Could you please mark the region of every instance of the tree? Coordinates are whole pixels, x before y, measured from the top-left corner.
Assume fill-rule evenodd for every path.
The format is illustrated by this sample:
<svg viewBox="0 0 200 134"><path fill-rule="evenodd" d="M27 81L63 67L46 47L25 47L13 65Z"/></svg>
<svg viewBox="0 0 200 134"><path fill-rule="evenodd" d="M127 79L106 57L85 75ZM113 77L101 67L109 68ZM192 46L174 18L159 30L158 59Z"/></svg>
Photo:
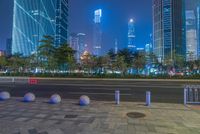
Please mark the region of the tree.
<svg viewBox="0 0 200 134"><path fill-rule="evenodd" d="M61 44L56 50L55 53L55 57L59 66L63 69L66 70L67 65L70 71L71 69L75 64L75 60L74 56L75 52L71 47L70 48L68 44L64 43L65 44Z"/></svg>
<svg viewBox="0 0 200 134"><path fill-rule="evenodd" d="M41 45L38 48L38 53L37 53L39 57L40 62L42 66L45 70L52 70L56 69L57 65L55 58L55 52L56 48L54 46L54 38L50 36L45 35L41 41L40 40Z"/></svg>
<svg viewBox="0 0 200 134"><path fill-rule="evenodd" d="M139 70L144 68L146 63L146 60L145 55L146 54L137 52L135 53L134 53L133 57L134 55L133 62L133 67L137 69L137 74L139 74Z"/></svg>
<svg viewBox="0 0 200 134"><path fill-rule="evenodd" d="M0 70L5 70L6 66L7 66L8 62L5 56L0 56Z"/></svg>
<svg viewBox="0 0 200 134"><path fill-rule="evenodd" d="M122 56L117 55L116 60L113 65L115 70L123 72L121 74L124 76L126 74L127 70L127 63L125 62L125 58Z"/></svg>
<svg viewBox="0 0 200 134"><path fill-rule="evenodd" d="M124 57L124 61L128 67L132 67L131 66L133 59L133 55L132 51L126 48L125 49L119 50L118 54L120 57Z"/></svg>
<svg viewBox="0 0 200 134"><path fill-rule="evenodd" d="M17 72L22 72L26 64L25 58L24 57L23 58L21 54L17 53L13 55L8 59L9 63L8 65L10 69L16 73Z"/></svg>

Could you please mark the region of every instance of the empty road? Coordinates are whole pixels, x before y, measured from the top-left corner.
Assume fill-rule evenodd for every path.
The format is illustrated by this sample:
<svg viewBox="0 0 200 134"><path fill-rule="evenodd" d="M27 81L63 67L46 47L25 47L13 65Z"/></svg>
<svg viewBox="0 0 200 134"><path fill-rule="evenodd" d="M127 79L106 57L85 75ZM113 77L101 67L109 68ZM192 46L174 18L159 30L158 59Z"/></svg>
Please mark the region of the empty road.
<svg viewBox="0 0 200 134"><path fill-rule="evenodd" d="M200 81L191 81L183 80L185 81L171 80L125 80L115 79L117 80L109 79L69 79L59 79L54 78L50 79L46 78L46 79L39 78L37 84L33 85L28 84L28 78L17 78L13 79L9 77L4 78L0 77L0 91L9 91L12 96L18 97L22 97L25 93L30 92L35 93L36 97L42 97L49 98L52 94L57 93L61 95L61 97L65 98L74 99L78 99L82 95L88 95L92 100L103 101L114 101L114 96L115 90L120 90L121 96L121 101L145 102L145 91L151 91L152 95L152 102L177 103L183 103L183 93L184 85L188 84L192 84L196 85L200 84Z"/></svg>

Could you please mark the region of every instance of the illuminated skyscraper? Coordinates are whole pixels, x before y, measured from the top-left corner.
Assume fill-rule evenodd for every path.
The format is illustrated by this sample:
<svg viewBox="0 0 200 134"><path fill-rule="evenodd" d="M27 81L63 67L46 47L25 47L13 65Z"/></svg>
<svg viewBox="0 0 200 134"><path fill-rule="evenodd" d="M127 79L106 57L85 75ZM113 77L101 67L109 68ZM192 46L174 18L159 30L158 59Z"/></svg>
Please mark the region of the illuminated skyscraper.
<svg viewBox="0 0 200 134"><path fill-rule="evenodd" d="M11 56L12 48L12 39L10 38L9 37L6 41L6 56Z"/></svg>
<svg viewBox="0 0 200 134"><path fill-rule="evenodd" d="M199 57L200 59L200 0L186 0L186 30L187 36L186 40L187 44L187 60L195 60Z"/></svg>
<svg viewBox="0 0 200 134"><path fill-rule="evenodd" d="M178 56L185 57L186 53L186 46L185 37L186 39L185 30L185 0L153 0L153 41L154 53L158 58L159 62L165 62L166 60L170 60L176 62L175 60L175 56L180 55Z"/></svg>
<svg viewBox="0 0 200 134"><path fill-rule="evenodd" d="M13 22L12 43L12 54L19 53L23 55L24 56L28 56L32 54L32 53L36 53L37 47L38 47L40 43L39 42L43 37L44 35L48 35L53 36L55 40L54 45L58 46L62 43L67 42L68 30L68 0L14 0L14 9Z"/></svg>
<svg viewBox="0 0 200 134"><path fill-rule="evenodd" d="M133 50L131 51L135 51L136 50L135 39L135 24L133 23L135 23L133 19L130 19L128 23L128 49Z"/></svg>
<svg viewBox="0 0 200 134"><path fill-rule="evenodd" d="M102 23L101 25L102 17L102 11L103 10L99 9L95 11L94 14L94 27L93 31L94 29L93 34L93 54L97 56L99 56L103 53L101 52L102 46L102 29L101 27Z"/></svg>
<svg viewBox="0 0 200 134"><path fill-rule="evenodd" d="M118 52L118 41L119 40L115 39L115 46L114 51L115 49L115 54L119 53Z"/></svg>
<svg viewBox="0 0 200 134"><path fill-rule="evenodd" d="M198 56L198 47L197 32L196 18L195 13L193 10L186 10L186 60L188 61L192 61L197 60Z"/></svg>
<svg viewBox="0 0 200 134"><path fill-rule="evenodd" d="M78 43L77 56L78 59L77 59L79 63L81 57L86 49L85 36L87 35L83 33L78 33L77 35L78 39Z"/></svg>
<svg viewBox="0 0 200 134"><path fill-rule="evenodd" d="M70 47L74 49L76 51L75 56L75 57L78 63L79 61L80 63L80 59L86 49L87 46L85 42L85 38L86 34L82 33L77 33L79 34L73 33L71 35L70 33L69 39Z"/></svg>

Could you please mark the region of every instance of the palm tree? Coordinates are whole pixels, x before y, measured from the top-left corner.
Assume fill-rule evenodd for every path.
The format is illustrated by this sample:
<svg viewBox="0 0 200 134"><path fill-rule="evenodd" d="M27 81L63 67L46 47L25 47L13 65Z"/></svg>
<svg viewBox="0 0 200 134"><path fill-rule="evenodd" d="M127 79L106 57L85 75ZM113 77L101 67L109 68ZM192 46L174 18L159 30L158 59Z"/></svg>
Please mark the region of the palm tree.
<svg viewBox="0 0 200 134"><path fill-rule="evenodd" d="M56 48L54 46L54 38L50 36L47 35L46 34L40 42L42 44L38 47L38 51L37 53L42 66L47 70L54 70L56 68L57 64L55 58L55 52Z"/></svg>

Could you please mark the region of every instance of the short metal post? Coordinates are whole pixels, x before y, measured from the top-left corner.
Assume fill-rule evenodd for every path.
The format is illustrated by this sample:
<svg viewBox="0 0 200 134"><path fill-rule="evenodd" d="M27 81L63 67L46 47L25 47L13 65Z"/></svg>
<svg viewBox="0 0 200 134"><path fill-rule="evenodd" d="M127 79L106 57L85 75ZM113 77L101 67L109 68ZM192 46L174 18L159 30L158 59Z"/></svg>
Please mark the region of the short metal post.
<svg viewBox="0 0 200 134"><path fill-rule="evenodd" d="M184 88L184 105L188 104L187 103L187 88Z"/></svg>
<svg viewBox="0 0 200 134"><path fill-rule="evenodd" d="M115 101L118 106L120 103L120 92L121 91L117 90L115 92Z"/></svg>
<svg viewBox="0 0 200 134"><path fill-rule="evenodd" d="M150 106L151 104L151 93L152 92L148 91L146 93L146 106Z"/></svg>
<svg viewBox="0 0 200 134"><path fill-rule="evenodd" d="M12 83L15 83L15 79L16 78L12 77Z"/></svg>

